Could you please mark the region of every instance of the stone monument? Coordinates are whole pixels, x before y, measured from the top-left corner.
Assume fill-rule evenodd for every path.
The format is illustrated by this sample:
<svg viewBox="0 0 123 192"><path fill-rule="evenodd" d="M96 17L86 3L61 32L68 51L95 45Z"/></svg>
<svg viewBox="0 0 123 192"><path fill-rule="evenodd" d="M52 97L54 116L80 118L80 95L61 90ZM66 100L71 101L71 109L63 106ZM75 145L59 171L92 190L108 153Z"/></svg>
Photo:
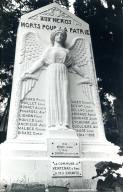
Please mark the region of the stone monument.
<svg viewBox="0 0 123 192"><path fill-rule="evenodd" d="M106 140L103 124L97 85L91 41L89 25L56 3L53 3L49 5L31 12L21 17L17 35L17 41L12 93L7 136L7 140L1 145L1 179L5 179L8 183L15 182L19 183L22 179L26 182L37 182L51 186L57 185L63 187L70 184L70 191L82 190L80 191L91 189L95 190L95 183L90 179L95 175L94 164L103 159L108 159L116 154L117 148Z"/></svg>

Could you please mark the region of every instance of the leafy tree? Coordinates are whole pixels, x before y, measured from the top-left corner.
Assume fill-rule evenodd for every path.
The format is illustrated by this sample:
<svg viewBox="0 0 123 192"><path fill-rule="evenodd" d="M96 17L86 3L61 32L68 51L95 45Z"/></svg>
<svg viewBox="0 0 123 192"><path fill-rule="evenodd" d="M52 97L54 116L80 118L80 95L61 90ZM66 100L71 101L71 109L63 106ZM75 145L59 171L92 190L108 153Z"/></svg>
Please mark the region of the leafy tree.
<svg viewBox="0 0 123 192"><path fill-rule="evenodd" d="M9 108L10 100L10 96L12 83L13 69L15 53L16 37L19 20L21 16L22 15L31 11L47 5L53 2L53 0L36 0L38 1L32 0L1 0L0 3L0 24L1 22L0 31L0 73L1 77L0 86L0 123L1 121L0 128L0 132L2 131L6 132ZM67 0L56 0L56 2L60 4L64 7L69 8L69 1ZM0 142L4 140L5 140L5 133L0 134Z"/></svg>
<svg viewBox="0 0 123 192"><path fill-rule="evenodd" d="M19 10L14 8L14 6L12 3L12 1L1 1L0 4L1 9L0 10L0 21L1 25L0 32L0 59L1 57L0 64L0 72L1 76L0 89L0 108L4 108L6 109L4 111L1 109L0 114L1 126L2 124L1 128L6 127L6 124L8 116L8 112L10 100L10 96L12 80L13 69L14 55L15 47L16 33L18 22L18 18L20 15ZM3 105L4 103L4 107Z"/></svg>
<svg viewBox="0 0 123 192"><path fill-rule="evenodd" d="M92 179L103 177L103 180L101 179L98 180L97 185L97 190L100 192L108 191L109 192L113 190L114 192L117 186L118 187L121 189L123 189L123 179L119 173L117 173L117 169L118 171L123 165L121 164L110 162L102 161L100 162L95 165L97 174L96 176L92 177Z"/></svg>
<svg viewBox="0 0 123 192"><path fill-rule="evenodd" d="M107 121L105 124L105 128L107 129L111 128L109 132L112 132L112 127L116 127L115 130L119 124L118 125L117 121L120 117L120 121L122 120L123 125L123 115L121 112L123 109L121 105L123 98L123 83L121 77L123 71L122 62L123 34L123 0L107 0L103 1L99 0L76 0L74 4L75 14L82 19L89 23L90 27L91 34L96 67L97 75L101 81L99 81L99 86L101 89L100 93L102 104L103 113L107 114L107 118L110 122L110 126ZM115 101L115 105L111 106L106 96L107 93L112 96L116 98ZM112 125L111 122L111 115L109 119L108 114L112 115ZM113 139L108 137L109 141ZM118 134L118 130L116 130ZM106 2L104 3L101 2ZM120 130L120 125L119 128Z"/></svg>

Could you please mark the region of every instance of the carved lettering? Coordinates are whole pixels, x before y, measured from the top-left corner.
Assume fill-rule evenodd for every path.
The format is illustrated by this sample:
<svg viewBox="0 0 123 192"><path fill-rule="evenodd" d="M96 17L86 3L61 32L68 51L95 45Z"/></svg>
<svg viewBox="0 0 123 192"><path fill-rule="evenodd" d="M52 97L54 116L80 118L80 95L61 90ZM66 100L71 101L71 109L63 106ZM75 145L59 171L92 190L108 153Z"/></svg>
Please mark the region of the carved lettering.
<svg viewBox="0 0 123 192"><path fill-rule="evenodd" d="M47 30L53 30L57 28L57 26L55 25L42 24L42 25L40 24L27 22L25 23L26 22L21 22L21 25L19 26L26 28L33 28ZM80 28L75 29L77 28L65 28L67 27L64 28L67 32L79 34L90 35L89 30L85 30ZM71 20L68 20L56 18L52 18L52 19L53 22L67 24L71 24ZM41 17L41 19L40 17L41 21L47 21L45 22L49 21L50 23L51 19L51 18L47 17Z"/></svg>
<svg viewBox="0 0 123 192"><path fill-rule="evenodd" d="M40 29L40 24L35 23L31 23L27 22L28 23L22 22L21 23L21 27L30 28L35 28Z"/></svg>
<svg viewBox="0 0 123 192"><path fill-rule="evenodd" d="M45 17L41 16L40 19L42 21L51 22L60 23L67 24L71 24L71 20L58 18Z"/></svg>
<svg viewBox="0 0 123 192"><path fill-rule="evenodd" d="M80 100L75 100L77 101L72 101L71 107L72 109L72 125L73 129L75 129L76 130L79 137L96 137L97 132L98 124L97 118L92 104L88 102L84 102Z"/></svg>
<svg viewBox="0 0 123 192"><path fill-rule="evenodd" d="M42 25L42 29L50 30L54 30L56 27L57 26L47 25Z"/></svg>
<svg viewBox="0 0 123 192"><path fill-rule="evenodd" d="M18 126L18 135L42 135L42 134L44 131L46 126L45 122L46 108L45 104L45 100L37 98L25 98L24 101L21 102L20 106L20 110Z"/></svg>
<svg viewBox="0 0 123 192"><path fill-rule="evenodd" d="M74 156L75 157L79 156L79 145L78 140L73 139L75 140L70 139L72 140L69 139L69 141L64 139L64 140L51 139L49 142L49 152L50 156L55 156L53 157L57 156L55 157L59 156L59 157L63 156L66 157L64 156L68 157L66 156L70 157Z"/></svg>
<svg viewBox="0 0 123 192"><path fill-rule="evenodd" d="M70 161L64 160L65 161L60 160L62 161L58 160L54 160L51 165L52 165L52 177L70 177L74 176L75 177L82 176L82 172L81 163L80 161L74 161L68 160Z"/></svg>

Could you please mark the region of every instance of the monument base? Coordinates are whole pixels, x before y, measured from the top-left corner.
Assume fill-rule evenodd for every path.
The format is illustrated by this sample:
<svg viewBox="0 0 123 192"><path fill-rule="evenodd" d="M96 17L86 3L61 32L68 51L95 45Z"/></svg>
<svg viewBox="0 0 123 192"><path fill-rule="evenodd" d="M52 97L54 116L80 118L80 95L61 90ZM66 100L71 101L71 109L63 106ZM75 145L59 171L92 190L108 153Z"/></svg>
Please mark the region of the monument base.
<svg viewBox="0 0 123 192"><path fill-rule="evenodd" d="M109 142L106 140L102 141L104 140L99 140L95 141L82 141L80 144L81 157L88 158L98 158L113 159L111 158L115 159L119 159L119 155L118 154L119 150L119 146L114 145L113 143Z"/></svg>
<svg viewBox="0 0 123 192"><path fill-rule="evenodd" d="M37 182L46 186L59 186L64 187L69 186L69 191L73 192L77 192L79 191L84 192L91 191L95 192L97 180L95 178L93 181L92 177L96 175L95 164L101 161L113 161L119 163L121 163L120 159L116 152L118 152L118 147L106 141L102 142L98 141L91 141L87 142L83 141L80 143L75 131L71 129L65 129L61 128L57 130L53 128L47 130L44 135L42 141L38 140L34 142L30 140L31 141L23 141L19 139L15 139L11 141L7 141L1 144L1 180L8 184L15 183L32 183Z"/></svg>
<svg viewBox="0 0 123 192"><path fill-rule="evenodd" d="M71 191L79 191L77 190L83 191L91 189L95 190L96 188L96 180L92 180L91 178L96 175L94 164L95 166L96 162L92 162L92 160L84 160L80 158L57 158L57 161L54 161L54 158L48 157L42 158L44 157L40 158L28 157L30 158L15 158L1 159L1 181L3 181L7 183L7 184L18 183L32 183L37 182L46 186L62 186L64 187L68 185ZM80 165L82 170L78 170L76 172L72 170L63 170L67 167L69 169L72 167L76 169L78 169L77 163L80 162ZM79 171L81 171L83 175L79 176L78 174ZM57 164L59 164L59 169L61 169L60 171L56 168L58 168ZM56 176L53 175L54 171L55 169ZM55 162L55 165L53 165L53 162ZM66 161L67 166L65 164ZM71 175L74 174L74 176Z"/></svg>
<svg viewBox="0 0 123 192"><path fill-rule="evenodd" d="M0 148L1 154L1 158L5 159L8 158L20 158L24 157L22 158L35 157L42 157L47 156L47 147L46 142L45 140L41 142L36 141L38 142L33 143L33 141L23 141L23 142L20 140L14 139L14 141L7 141L1 144Z"/></svg>
<svg viewBox="0 0 123 192"><path fill-rule="evenodd" d="M68 186L70 191L72 192L76 192L80 191L83 192L92 191L96 191L97 179L92 179L92 177L96 175L96 173L95 164L101 161L102 161L102 159L94 160L91 158L86 159L80 158L71 158L67 159L63 158L57 158L57 161L54 162L60 165L59 166L60 171L56 168L58 168L57 164L53 167L54 158L49 157L41 158L37 158L31 157L29 158L14 158L2 159L1 166L1 181L3 181L7 183L7 184L18 183L28 184L29 183L38 183L43 184L46 186L61 186L63 187ZM64 163L68 161L70 163L75 165L75 169L79 169L76 165L77 162L80 162L82 175L81 176L77 175L77 171L75 176L71 176L73 175L67 175L70 171L75 173L75 172L71 170L69 171L64 171L63 168L65 169L66 167ZM54 168L57 175L53 176L54 170L53 172ZM67 162L68 165L67 164L68 169L71 167ZM65 174L65 176L62 175Z"/></svg>
<svg viewBox="0 0 123 192"><path fill-rule="evenodd" d="M72 132L67 144L67 132L62 143L63 135L61 135L61 139L59 139L59 134L57 135L58 137L54 138L53 135L55 134L54 131L50 131L50 134L44 142L40 143L28 143L10 142L6 142L1 145L1 180L8 184L15 183L30 183L37 182L46 186L63 186L61 187L69 186L70 192L80 192L78 191L84 192L91 191L96 192L96 187L97 181L95 178L93 181L92 177L96 175L95 164L101 161L111 161L115 162L120 163L122 162L120 158L113 158L113 153L111 157L106 158L106 153L103 153L107 146L102 146L102 149L99 151L100 146L98 142L94 143L98 145L96 149L93 141L93 145L89 143L83 143L83 151L79 157L78 153L75 157L75 150L79 148L75 146L74 138L77 142L77 138ZM51 144L53 138L55 146L47 146ZM49 148L53 153L55 154L49 153ZM91 156L92 152L94 154ZM71 148L73 151L72 153Z"/></svg>

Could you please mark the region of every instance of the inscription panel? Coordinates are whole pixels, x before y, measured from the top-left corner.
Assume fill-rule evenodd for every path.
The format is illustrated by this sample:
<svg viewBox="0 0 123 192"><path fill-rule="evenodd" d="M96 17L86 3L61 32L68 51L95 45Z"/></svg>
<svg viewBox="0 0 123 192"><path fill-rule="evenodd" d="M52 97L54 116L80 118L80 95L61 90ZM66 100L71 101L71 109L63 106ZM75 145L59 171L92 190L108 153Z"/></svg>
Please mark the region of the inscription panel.
<svg viewBox="0 0 123 192"><path fill-rule="evenodd" d="M93 138L97 137L98 121L94 108L93 103L89 102L85 102L81 100L73 100L71 105L72 113L72 126L74 130L76 130L78 136L80 137L89 138Z"/></svg>
<svg viewBox="0 0 123 192"><path fill-rule="evenodd" d="M48 23L47 25L47 21L45 24L43 24L36 22L22 22L20 23L20 27L21 27L25 29L33 29L42 30L40 29L47 31L53 30L57 28L57 25L61 25L61 24L59 21L58 23L56 22L57 24L56 25L53 23L49 25ZM63 26L64 29L68 32L72 34L76 34L85 35L89 36L90 34L90 33L88 29L78 28L74 27L76 28L73 28L69 26ZM70 20L66 20L66 22L73 22ZM57 21L59 20L53 20L53 22Z"/></svg>
<svg viewBox="0 0 123 192"><path fill-rule="evenodd" d="M69 141L64 139L65 140L61 139L50 139L48 144L49 148L49 155L52 156L59 156L78 157L79 155L79 141L77 140L69 139Z"/></svg>
<svg viewBox="0 0 123 192"><path fill-rule="evenodd" d="M51 169L52 177L81 177L82 175L82 171L81 162L77 160L72 160L68 159L70 160L55 160L51 162Z"/></svg>
<svg viewBox="0 0 123 192"><path fill-rule="evenodd" d="M45 130L46 125L45 122L46 108L45 104L45 101L46 100L33 97L27 97L29 98L25 98L20 104L19 122L18 123L18 135L29 135L33 136L38 135L42 135Z"/></svg>

